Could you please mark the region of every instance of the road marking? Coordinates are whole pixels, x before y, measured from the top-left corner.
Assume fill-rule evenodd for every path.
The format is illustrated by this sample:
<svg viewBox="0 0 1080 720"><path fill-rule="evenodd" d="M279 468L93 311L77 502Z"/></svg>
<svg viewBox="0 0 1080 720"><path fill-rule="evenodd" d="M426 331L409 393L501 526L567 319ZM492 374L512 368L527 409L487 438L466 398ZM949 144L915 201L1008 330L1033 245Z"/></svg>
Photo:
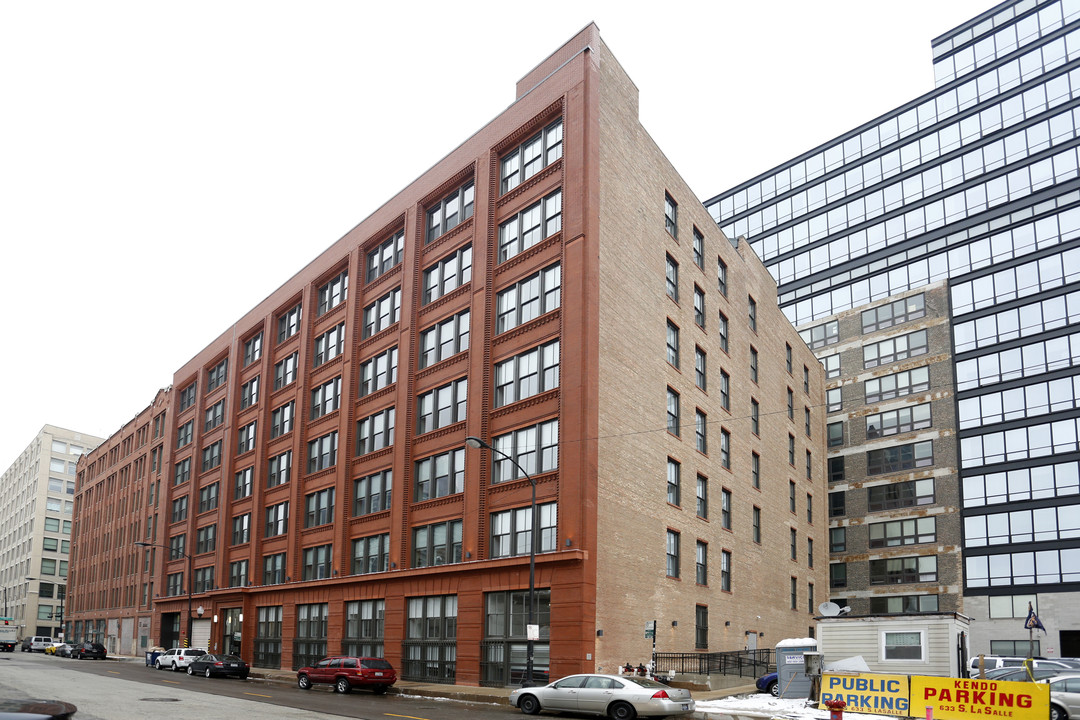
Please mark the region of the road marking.
<svg viewBox="0 0 1080 720"><path fill-rule="evenodd" d="M272 698L273 696L261 694L245 692L244 694L249 695L260 697L268 698Z"/></svg>
<svg viewBox="0 0 1080 720"><path fill-rule="evenodd" d="M386 715L392 717L407 718L410 720L429 720L426 718L421 718L414 716L402 715L387 713L383 713Z"/></svg>
<svg viewBox="0 0 1080 720"><path fill-rule="evenodd" d="M110 670L106 672L108 672L112 674L121 674L117 671L112 671Z"/></svg>
<svg viewBox="0 0 1080 720"><path fill-rule="evenodd" d="M167 680L163 680L161 681L166 683L173 684L179 684L179 682L175 681Z"/></svg>

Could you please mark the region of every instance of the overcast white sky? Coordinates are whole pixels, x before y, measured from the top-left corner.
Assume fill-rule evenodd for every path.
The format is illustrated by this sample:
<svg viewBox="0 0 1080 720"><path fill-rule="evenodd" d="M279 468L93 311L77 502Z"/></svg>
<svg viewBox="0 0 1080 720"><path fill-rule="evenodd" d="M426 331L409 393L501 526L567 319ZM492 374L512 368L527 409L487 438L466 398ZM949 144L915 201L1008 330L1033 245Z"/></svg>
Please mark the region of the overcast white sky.
<svg viewBox="0 0 1080 720"><path fill-rule="evenodd" d="M933 88L930 40L994 5L992 0L910 0L903 5L855 0L702 1L447 2L85 1L21 2L0 2L0 299L5 312L5 351L0 354L0 472L13 462L45 423L106 437L138 413L184 362L366 216L513 102L516 81L586 24L595 20L605 41L639 86L642 122L702 200L717 194Z"/></svg>

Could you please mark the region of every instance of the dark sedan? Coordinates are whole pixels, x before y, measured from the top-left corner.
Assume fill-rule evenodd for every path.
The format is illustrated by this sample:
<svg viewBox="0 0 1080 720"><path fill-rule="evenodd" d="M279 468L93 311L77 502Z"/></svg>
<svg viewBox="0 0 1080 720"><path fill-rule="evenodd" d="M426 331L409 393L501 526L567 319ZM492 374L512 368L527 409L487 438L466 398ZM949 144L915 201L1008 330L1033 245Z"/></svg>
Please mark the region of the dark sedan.
<svg viewBox="0 0 1080 720"><path fill-rule="evenodd" d="M203 675L208 678L215 676L235 676L245 680L250 674L250 665L237 656L225 654L205 654L190 662L186 671L188 675Z"/></svg>
<svg viewBox="0 0 1080 720"><path fill-rule="evenodd" d="M103 660L107 658L107 653L106 649L101 643L91 642L84 642L73 645L70 651L70 657L74 659L101 659Z"/></svg>

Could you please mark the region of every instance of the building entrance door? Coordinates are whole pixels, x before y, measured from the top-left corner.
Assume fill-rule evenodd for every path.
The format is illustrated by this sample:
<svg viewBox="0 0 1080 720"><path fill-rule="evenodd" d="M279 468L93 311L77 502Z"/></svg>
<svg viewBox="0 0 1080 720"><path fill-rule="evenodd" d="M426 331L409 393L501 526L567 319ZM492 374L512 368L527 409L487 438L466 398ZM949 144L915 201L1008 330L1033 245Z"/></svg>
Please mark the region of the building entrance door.
<svg viewBox="0 0 1080 720"><path fill-rule="evenodd" d="M222 631L223 633L221 646L223 653L240 655L242 623L243 619L242 608L227 608L222 610L223 618Z"/></svg>

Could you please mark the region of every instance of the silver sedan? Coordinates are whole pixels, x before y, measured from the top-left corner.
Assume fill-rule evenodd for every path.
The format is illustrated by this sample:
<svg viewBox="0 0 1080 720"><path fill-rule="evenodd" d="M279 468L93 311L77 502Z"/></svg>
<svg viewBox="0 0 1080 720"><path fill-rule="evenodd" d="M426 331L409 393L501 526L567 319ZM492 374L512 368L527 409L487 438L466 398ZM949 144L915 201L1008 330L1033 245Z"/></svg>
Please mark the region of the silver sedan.
<svg viewBox="0 0 1080 720"><path fill-rule="evenodd" d="M648 678L631 676L584 674L568 676L541 687L515 689L510 696L510 703L526 714L535 714L542 710L558 712L570 712L608 715L614 720L631 720L638 715L645 716L685 715L695 712L695 703L688 690L670 687Z"/></svg>

